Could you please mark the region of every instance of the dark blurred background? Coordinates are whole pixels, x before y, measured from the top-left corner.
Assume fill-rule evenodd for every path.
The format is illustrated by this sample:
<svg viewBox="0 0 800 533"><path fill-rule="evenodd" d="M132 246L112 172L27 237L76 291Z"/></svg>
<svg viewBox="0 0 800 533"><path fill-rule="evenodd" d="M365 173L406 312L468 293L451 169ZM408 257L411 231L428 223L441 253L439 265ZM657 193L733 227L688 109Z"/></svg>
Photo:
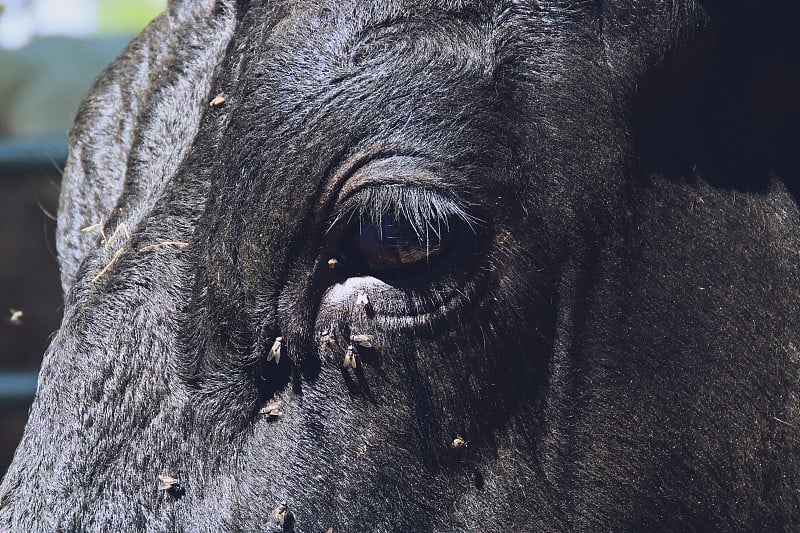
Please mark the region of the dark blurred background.
<svg viewBox="0 0 800 533"><path fill-rule="evenodd" d="M55 216L57 209L61 175L67 156L67 136L79 102L101 70L115 57L136 33L164 8L165 0L0 0L0 477L4 474L20 438L35 391L38 371L46 348L61 319L62 299L54 242Z"/></svg>

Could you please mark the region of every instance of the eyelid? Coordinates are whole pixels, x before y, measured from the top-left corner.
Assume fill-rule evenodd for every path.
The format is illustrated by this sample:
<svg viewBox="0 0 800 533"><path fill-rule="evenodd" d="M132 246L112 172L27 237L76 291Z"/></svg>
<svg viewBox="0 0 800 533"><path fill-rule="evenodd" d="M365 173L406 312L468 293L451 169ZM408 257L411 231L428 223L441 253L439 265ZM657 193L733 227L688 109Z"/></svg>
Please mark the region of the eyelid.
<svg viewBox="0 0 800 533"><path fill-rule="evenodd" d="M355 192L337 205L326 234L330 234L333 228L343 223L348 226L356 216L361 220L368 220L379 225L382 215L389 213L407 220L420 235L427 228L435 229L437 226L448 225L450 220L455 218L463 222L473 233L477 233L476 227L483 222L471 215L461 206L463 202L435 190L402 184L380 184L382 185L367 186Z"/></svg>
<svg viewBox="0 0 800 533"><path fill-rule="evenodd" d="M369 160L358 166L344 179L336 199L337 204L342 203L348 198L365 188L383 185L403 185L411 187L434 189L449 185L442 182L441 172L432 170L436 165L430 160L424 157L397 153Z"/></svg>

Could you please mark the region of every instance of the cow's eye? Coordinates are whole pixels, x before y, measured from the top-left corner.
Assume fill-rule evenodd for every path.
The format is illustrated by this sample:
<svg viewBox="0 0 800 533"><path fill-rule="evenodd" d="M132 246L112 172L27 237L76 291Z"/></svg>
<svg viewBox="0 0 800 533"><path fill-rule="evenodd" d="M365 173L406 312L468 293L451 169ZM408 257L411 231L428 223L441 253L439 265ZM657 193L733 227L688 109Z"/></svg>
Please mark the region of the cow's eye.
<svg viewBox="0 0 800 533"><path fill-rule="evenodd" d="M418 228L403 216L390 213L380 216L380 221L363 220L349 229L345 237L343 254L367 273L390 279L400 279L429 273L436 269L457 245L459 230L459 222L448 220L441 221L435 226L427 225L423 228Z"/></svg>
<svg viewBox="0 0 800 533"><path fill-rule="evenodd" d="M426 280L432 281L444 274L470 251L475 235L473 225L477 221L462 210L457 202L430 191L398 186L370 188L359 193L342 207L337 217L338 221L346 220L338 241L338 257L346 268L345 275L369 275L400 284L415 284Z"/></svg>

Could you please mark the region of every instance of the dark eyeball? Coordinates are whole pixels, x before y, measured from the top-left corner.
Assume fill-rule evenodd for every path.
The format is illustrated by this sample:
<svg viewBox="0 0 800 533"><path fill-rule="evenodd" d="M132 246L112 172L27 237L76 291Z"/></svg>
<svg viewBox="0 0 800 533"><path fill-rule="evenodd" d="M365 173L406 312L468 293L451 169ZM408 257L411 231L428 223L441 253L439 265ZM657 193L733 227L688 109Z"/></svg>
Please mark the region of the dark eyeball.
<svg viewBox="0 0 800 533"><path fill-rule="evenodd" d="M370 274L391 279L404 278L426 273L441 263L454 247L457 239L458 225L448 223L435 228L431 227L420 229L403 217L387 212L380 219L379 223L363 220L353 226L345 235L345 248L355 264Z"/></svg>

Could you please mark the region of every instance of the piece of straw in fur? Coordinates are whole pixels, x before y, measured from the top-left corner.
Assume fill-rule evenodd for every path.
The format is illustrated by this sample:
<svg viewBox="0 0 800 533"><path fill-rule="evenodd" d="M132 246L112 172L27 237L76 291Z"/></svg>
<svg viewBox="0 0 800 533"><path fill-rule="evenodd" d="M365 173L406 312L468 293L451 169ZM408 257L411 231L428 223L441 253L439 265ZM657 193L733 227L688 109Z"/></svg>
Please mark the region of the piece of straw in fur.
<svg viewBox="0 0 800 533"><path fill-rule="evenodd" d="M165 247L169 247L172 246L180 248L184 248L189 246L189 242L175 241L164 241L144 246L139 248L138 252L145 252Z"/></svg>
<svg viewBox="0 0 800 533"><path fill-rule="evenodd" d="M114 254L112 258L98 274L92 279L92 283L96 282L106 274L121 256L125 250L123 248L119 248Z"/></svg>

